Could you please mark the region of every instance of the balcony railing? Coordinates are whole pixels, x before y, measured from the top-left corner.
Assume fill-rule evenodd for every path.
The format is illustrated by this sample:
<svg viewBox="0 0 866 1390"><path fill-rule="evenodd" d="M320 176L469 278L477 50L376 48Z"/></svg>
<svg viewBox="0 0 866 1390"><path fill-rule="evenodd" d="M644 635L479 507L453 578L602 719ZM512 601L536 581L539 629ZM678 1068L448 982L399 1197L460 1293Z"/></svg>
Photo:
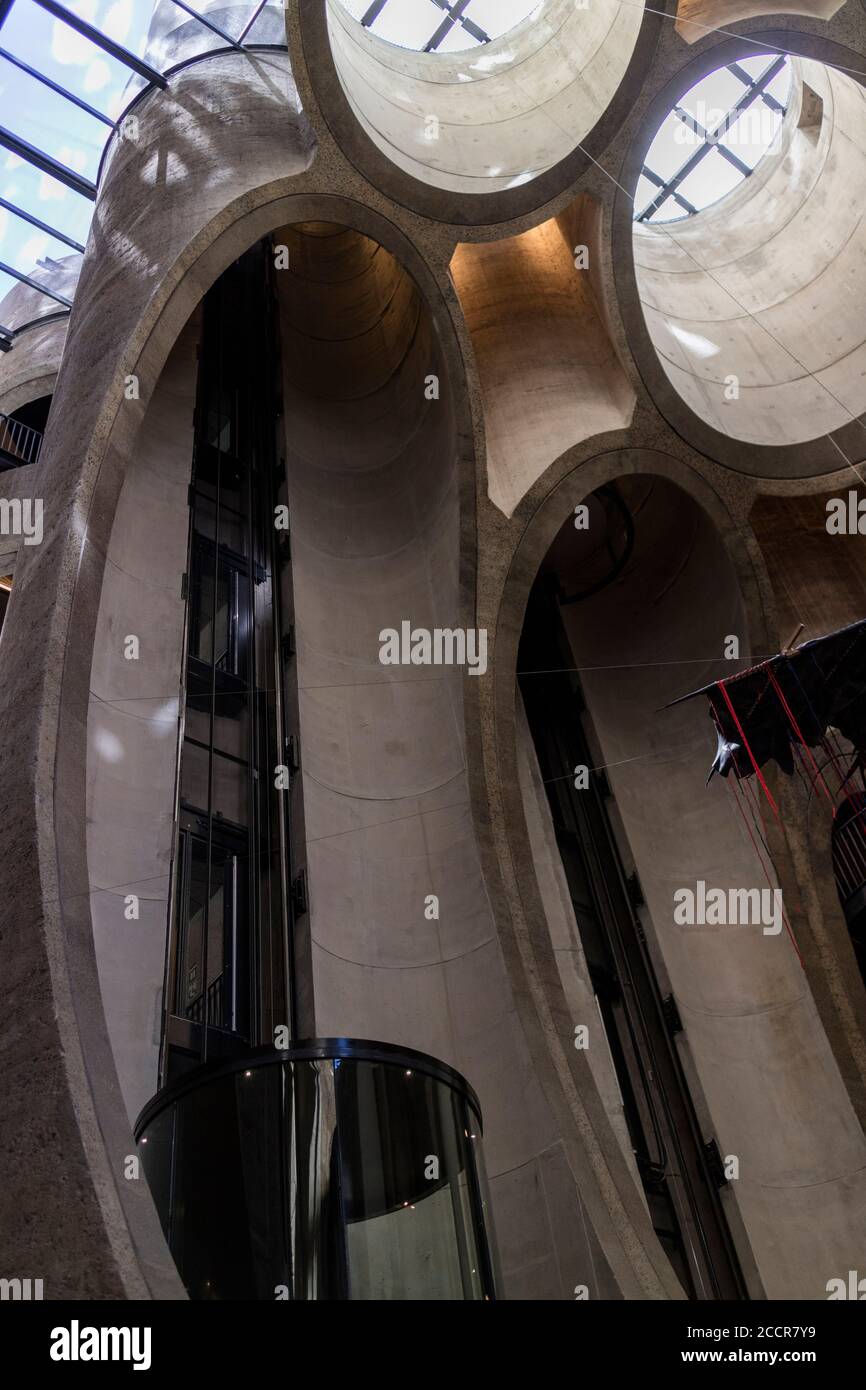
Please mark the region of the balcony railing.
<svg viewBox="0 0 866 1390"><path fill-rule="evenodd" d="M43 433L7 415L0 412L0 467L9 468L37 462L42 444Z"/></svg>
<svg viewBox="0 0 866 1390"><path fill-rule="evenodd" d="M861 793L856 793L839 807L832 835L834 873L841 902L848 916L857 915L866 904L866 797Z"/></svg>
<svg viewBox="0 0 866 1390"><path fill-rule="evenodd" d="M158 1094L140 1115L135 1130L142 1162L173 1258L191 1298L208 1300L451 1300L487 1300L495 1298L494 1262L481 1142L481 1113L472 1089L455 1070L423 1054L383 1044L340 1039L301 1043L286 1051L262 1048L250 1056L196 1068Z"/></svg>

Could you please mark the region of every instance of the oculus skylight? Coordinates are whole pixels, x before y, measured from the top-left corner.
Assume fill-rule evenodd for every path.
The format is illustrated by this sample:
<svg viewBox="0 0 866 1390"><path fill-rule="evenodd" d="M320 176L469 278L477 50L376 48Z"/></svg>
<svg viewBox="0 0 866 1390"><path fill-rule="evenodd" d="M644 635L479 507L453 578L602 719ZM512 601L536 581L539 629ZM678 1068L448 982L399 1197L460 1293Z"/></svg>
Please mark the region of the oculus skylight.
<svg viewBox="0 0 866 1390"><path fill-rule="evenodd" d="M444 53L469 50L490 42L513 29L540 7L541 0L340 0L345 9L366 28L379 37L397 46L417 51Z"/></svg>
<svg viewBox="0 0 866 1390"><path fill-rule="evenodd" d="M690 217L718 202L749 177L776 139L789 104L792 77L790 60L783 54L760 54L727 65L699 81L683 96L661 125L647 154L635 196L635 220L646 223L670 222Z"/></svg>

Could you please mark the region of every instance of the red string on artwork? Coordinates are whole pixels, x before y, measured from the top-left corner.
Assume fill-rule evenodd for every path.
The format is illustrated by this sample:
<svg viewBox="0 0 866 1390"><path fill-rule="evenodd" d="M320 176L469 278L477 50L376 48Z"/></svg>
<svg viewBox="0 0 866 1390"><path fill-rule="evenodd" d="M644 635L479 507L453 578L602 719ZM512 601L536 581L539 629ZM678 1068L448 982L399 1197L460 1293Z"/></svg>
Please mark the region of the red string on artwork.
<svg viewBox="0 0 866 1390"><path fill-rule="evenodd" d="M768 676L799 741L811 763L817 778L827 798L835 808L834 799L816 762L811 750L803 736L798 724L772 668L768 668Z"/></svg>
<svg viewBox="0 0 866 1390"><path fill-rule="evenodd" d="M771 876L757 843L740 798L739 783L738 777L736 789L727 778L729 788L737 805L749 836L771 891L775 891ZM805 971L805 963L784 909L782 907L782 917L787 932L801 966Z"/></svg>
<svg viewBox="0 0 866 1390"><path fill-rule="evenodd" d="M779 813L778 808L754 756L724 683L720 681L717 684L722 693L751 762L756 775L760 783L777 819L779 819Z"/></svg>

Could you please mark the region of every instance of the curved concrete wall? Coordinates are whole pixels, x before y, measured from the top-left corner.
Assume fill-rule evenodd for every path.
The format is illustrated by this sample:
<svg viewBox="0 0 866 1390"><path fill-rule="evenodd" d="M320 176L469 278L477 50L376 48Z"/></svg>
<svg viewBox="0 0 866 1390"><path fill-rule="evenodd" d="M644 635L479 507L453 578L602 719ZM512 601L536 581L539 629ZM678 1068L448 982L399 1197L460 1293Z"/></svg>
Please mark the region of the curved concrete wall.
<svg viewBox="0 0 866 1390"><path fill-rule="evenodd" d="M434 187L475 194L487 194L527 183L569 155L598 122L616 92L632 56L643 17L642 5L596 0L587 8L577 8L572 0L543 0L536 12L516 28L482 48L459 54L413 53L385 42L356 22L338 0L327 0L329 27L334 58L345 93L361 125L379 149L407 174Z"/></svg>
<svg viewBox="0 0 866 1390"><path fill-rule="evenodd" d="M151 395L171 347L205 289L233 258L280 220L269 204L287 196L313 160L316 142L301 113L285 55L229 55L183 71L166 92L149 93L140 109L140 142L114 143L106 165L35 486L46 500L44 544L22 550L3 635L5 667L0 700L0 784L8 829L1 898L5 1134L12 1137L0 1147L3 1254L8 1267L45 1270L47 1298L184 1298L145 1185L124 1179L124 1164L132 1139L106 1024L95 953L86 846L86 739L95 631L111 530L120 490ZM219 84L220 119L201 121ZM138 401L126 395L124 378L134 372L140 384ZM63 1151L64 1182L57 1183L57 1150Z"/></svg>
<svg viewBox="0 0 866 1390"><path fill-rule="evenodd" d="M731 671L722 657L726 635L739 634L744 658L750 641L740 589L719 536L701 507L667 481L659 478L639 514L634 555L620 581L591 600L562 612L577 665L593 664L583 677L585 694L654 928L722 1154L738 1156L741 1174L732 1186L768 1298L825 1299L827 1280L857 1266L866 1208L866 1141L837 1066L804 973L787 933L764 935L759 927L678 926L674 922L674 892L702 881L719 888L767 887L761 867L722 779L704 786L714 749L712 724L700 700L658 713L669 700Z"/></svg>
<svg viewBox="0 0 866 1390"><path fill-rule="evenodd" d="M485 1148L507 1293L511 1297L568 1299L578 1283L587 1283L592 1297L617 1296L617 1285L589 1224L520 1025L481 868L470 806L463 732L462 672L453 668L381 666L379 633L389 627L454 628L460 626L458 442L455 391L427 310L411 280L384 249L349 229L307 224L277 234L290 248L292 275L280 277L287 459L300 711L300 737L314 995L312 1029L320 1035L369 1036L426 1050L463 1070L479 1094L485 1121ZM439 399L427 400L426 385L431 374L439 381ZM438 917L425 912L430 894L438 898Z"/></svg>
<svg viewBox="0 0 866 1390"><path fill-rule="evenodd" d="M814 440L849 423L866 409L866 96L852 77L808 60L795 60L794 96L782 133L753 176L716 206L668 227L635 224L633 239L637 283L647 327L667 378L682 398L701 419L731 439L759 445L792 445ZM804 80L823 101L821 127L799 125Z"/></svg>
<svg viewBox="0 0 866 1390"><path fill-rule="evenodd" d="M493 242L460 244L450 267L472 340L482 387L487 447L488 490L491 500L508 516L545 470L568 448L595 435L629 426L636 398L608 336L595 270L600 261L598 205L585 195L562 215L516 237ZM586 248L587 258L574 256L578 247Z"/></svg>
<svg viewBox="0 0 866 1390"><path fill-rule="evenodd" d="M0 411L10 413L38 398L53 392L66 338L68 318L61 305L20 282L0 302L0 325L17 331L11 350L0 354ZM46 268L38 266L29 272L33 278L71 299L74 295L83 259L77 252Z"/></svg>
<svg viewBox="0 0 866 1390"><path fill-rule="evenodd" d="M197 315L180 336L160 377L129 464L113 522L99 604L87 718L87 841L91 916L102 1000L120 1086L131 1123L157 1089L170 876L174 847L174 797L185 607L180 588L187 561L188 497L192 460L198 333ZM139 656L131 660L126 656L128 636L138 638Z"/></svg>
<svg viewBox="0 0 866 1390"><path fill-rule="evenodd" d="M831 18L845 4L847 0L678 0L676 28L686 42L695 43L704 37L708 31L730 26L750 18L780 14L810 16L826 20Z"/></svg>
<svg viewBox="0 0 866 1390"><path fill-rule="evenodd" d="M146 60L160 71L164 71L178 63L227 46L220 36L182 11L170 0L157 0L150 23L144 56ZM198 0L191 7L236 40L252 17L255 7L253 0ZM283 0L269 0L247 36L245 44L285 45L285 8Z"/></svg>

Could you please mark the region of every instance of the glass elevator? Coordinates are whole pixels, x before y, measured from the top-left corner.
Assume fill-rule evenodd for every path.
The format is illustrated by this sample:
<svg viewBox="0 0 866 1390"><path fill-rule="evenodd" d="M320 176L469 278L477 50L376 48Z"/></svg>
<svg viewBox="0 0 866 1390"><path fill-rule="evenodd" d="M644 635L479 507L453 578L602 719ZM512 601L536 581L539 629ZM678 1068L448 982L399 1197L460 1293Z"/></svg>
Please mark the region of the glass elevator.
<svg viewBox="0 0 866 1390"><path fill-rule="evenodd" d="M286 476L278 373L280 366L272 246L264 241L232 265L204 298L199 361L187 561L184 682L176 793L176 843L166 965L160 1089L135 1124L139 1151L171 1252L191 1298L208 1300L489 1300L496 1296L478 1100L455 1070L413 1049L345 1038L300 1040L297 1035L294 935L296 921L308 911L305 878L295 873L290 805L299 769L299 735L290 725L296 702L293 635L280 609L292 558L285 521Z"/></svg>

